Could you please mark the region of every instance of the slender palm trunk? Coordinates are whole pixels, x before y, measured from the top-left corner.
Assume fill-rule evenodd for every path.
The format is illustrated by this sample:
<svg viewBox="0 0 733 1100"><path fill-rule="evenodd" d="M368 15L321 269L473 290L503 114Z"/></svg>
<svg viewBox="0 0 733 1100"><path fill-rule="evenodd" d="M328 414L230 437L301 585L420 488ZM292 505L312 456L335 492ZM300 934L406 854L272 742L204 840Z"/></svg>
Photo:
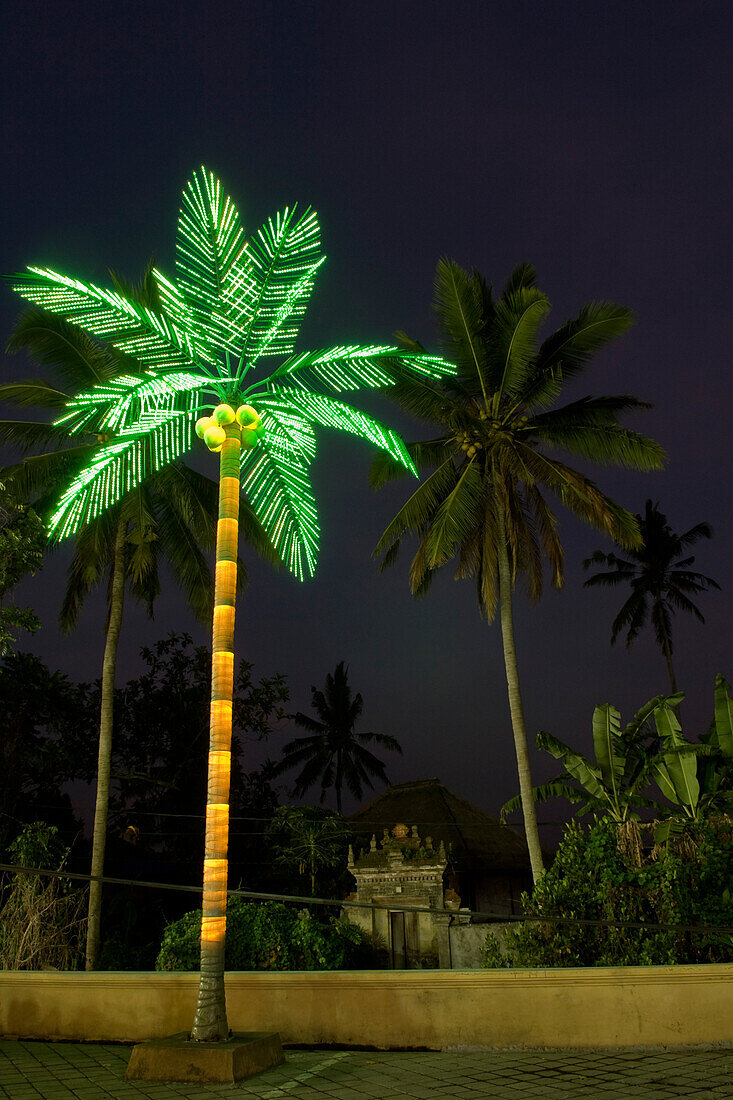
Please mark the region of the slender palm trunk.
<svg viewBox="0 0 733 1100"><path fill-rule="evenodd" d="M311 897L315 897L316 859L315 861L314 842L312 835L311 837L310 868Z"/></svg>
<svg viewBox="0 0 733 1100"><path fill-rule="evenodd" d="M221 449L219 502L216 553L212 651L212 678L203 891L200 979L197 1010L190 1038L200 1041L224 1041L229 1036L224 985L224 958L227 894L229 810L234 662L234 636L239 510L241 429L237 422L226 428L226 438Z"/></svg>
<svg viewBox="0 0 733 1100"><path fill-rule="evenodd" d="M662 635L662 650L666 661L668 674L669 676L672 694L677 694L677 683L671 655L671 640L663 619L660 616L660 620Z"/></svg>
<svg viewBox="0 0 733 1100"><path fill-rule="evenodd" d="M117 653L124 603L126 522L120 518L117 529L113 562L109 614L103 663L96 796L93 832L91 872L87 928L85 969L94 970L98 963L100 944L102 889L101 877L103 873L106 839L113 723L114 689Z"/></svg>
<svg viewBox="0 0 733 1100"><path fill-rule="evenodd" d="M670 680L672 694L676 694L678 689L672 660L667 647L665 645L664 652L667 665L667 669Z"/></svg>
<svg viewBox="0 0 733 1100"><path fill-rule="evenodd" d="M340 750L337 754L337 765L335 785L336 789L337 811L340 815L342 811L342 800L341 796L342 780L342 759Z"/></svg>
<svg viewBox="0 0 733 1100"><path fill-rule="evenodd" d="M515 648L512 606L512 585L503 516L499 505L499 546L498 559L501 627L510 711L513 730L526 840L534 883L543 875L544 869L533 795L528 749Z"/></svg>

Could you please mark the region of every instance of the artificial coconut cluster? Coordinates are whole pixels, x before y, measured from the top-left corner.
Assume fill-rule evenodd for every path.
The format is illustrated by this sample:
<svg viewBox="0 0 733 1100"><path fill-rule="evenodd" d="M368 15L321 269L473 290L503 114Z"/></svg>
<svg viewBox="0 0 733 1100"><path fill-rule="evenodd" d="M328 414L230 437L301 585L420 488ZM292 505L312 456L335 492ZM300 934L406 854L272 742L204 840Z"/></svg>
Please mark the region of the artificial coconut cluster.
<svg viewBox="0 0 733 1100"><path fill-rule="evenodd" d="M253 406L245 404L238 407L236 412L230 404L222 403L215 407L211 415L199 418L196 423L195 430L198 437L203 439L209 450L213 452L220 452L226 437L225 428L236 421L242 427L242 447L250 449L254 447L263 429L261 418Z"/></svg>

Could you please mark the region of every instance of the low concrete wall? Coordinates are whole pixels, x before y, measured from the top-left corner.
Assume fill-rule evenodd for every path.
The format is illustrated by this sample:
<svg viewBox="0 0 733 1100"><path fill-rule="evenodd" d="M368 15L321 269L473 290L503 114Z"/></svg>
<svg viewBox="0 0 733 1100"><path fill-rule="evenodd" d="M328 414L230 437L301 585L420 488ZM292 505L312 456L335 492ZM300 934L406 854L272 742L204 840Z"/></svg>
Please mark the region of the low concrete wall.
<svg viewBox="0 0 733 1100"><path fill-rule="evenodd" d="M439 1048L458 1045L541 1047L573 1047L733 1043L733 964L700 966L534 970L232 973L226 976L230 1027L236 1030L278 1030L285 1043L362 1045L380 1048ZM29 1038L136 1041L186 1030L191 1026L196 1001L197 975L178 973L43 973L0 971L0 1035Z"/></svg>

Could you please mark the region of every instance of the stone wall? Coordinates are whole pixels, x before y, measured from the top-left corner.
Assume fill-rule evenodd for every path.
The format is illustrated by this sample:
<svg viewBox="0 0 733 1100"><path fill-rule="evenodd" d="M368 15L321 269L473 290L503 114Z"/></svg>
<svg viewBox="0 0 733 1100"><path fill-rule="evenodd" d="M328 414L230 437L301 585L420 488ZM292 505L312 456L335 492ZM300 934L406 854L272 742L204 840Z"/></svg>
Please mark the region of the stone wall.
<svg viewBox="0 0 733 1100"><path fill-rule="evenodd" d="M462 970L467 969L480 969L482 965L482 955L487 934L491 932L501 939L508 928L514 926L509 923L452 923L449 929L450 947L450 964L452 969Z"/></svg>

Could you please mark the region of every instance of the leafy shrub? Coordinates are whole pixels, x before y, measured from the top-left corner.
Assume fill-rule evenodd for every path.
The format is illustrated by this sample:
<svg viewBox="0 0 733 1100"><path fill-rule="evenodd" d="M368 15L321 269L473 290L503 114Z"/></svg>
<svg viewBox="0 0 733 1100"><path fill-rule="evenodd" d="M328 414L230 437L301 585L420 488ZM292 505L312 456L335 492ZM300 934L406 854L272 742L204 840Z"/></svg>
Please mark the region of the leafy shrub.
<svg viewBox="0 0 733 1100"><path fill-rule="evenodd" d="M297 912L281 903L271 902L249 902L233 896L229 901L227 910L226 965L228 970L332 970L364 965L366 946L365 937L358 927L341 920L318 921L306 911ZM165 929L155 970L197 970L199 965L201 909L187 913Z"/></svg>
<svg viewBox="0 0 733 1100"><path fill-rule="evenodd" d="M574 821L567 826L554 863L536 884L532 896L523 895L523 905L528 921L504 934L502 950L496 936L488 935L483 959L486 967L514 966L535 967L634 965L733 961L733 939L729 934L676 931L674 927L662 930L543 922L542 917L558 916L594 920L610 920L673 925L703 924L733 926L733 831L729 818L718 818L692 826L663 848L646 851L629 842L617 825L608 819L598 820L587 829Z"/></svg>

